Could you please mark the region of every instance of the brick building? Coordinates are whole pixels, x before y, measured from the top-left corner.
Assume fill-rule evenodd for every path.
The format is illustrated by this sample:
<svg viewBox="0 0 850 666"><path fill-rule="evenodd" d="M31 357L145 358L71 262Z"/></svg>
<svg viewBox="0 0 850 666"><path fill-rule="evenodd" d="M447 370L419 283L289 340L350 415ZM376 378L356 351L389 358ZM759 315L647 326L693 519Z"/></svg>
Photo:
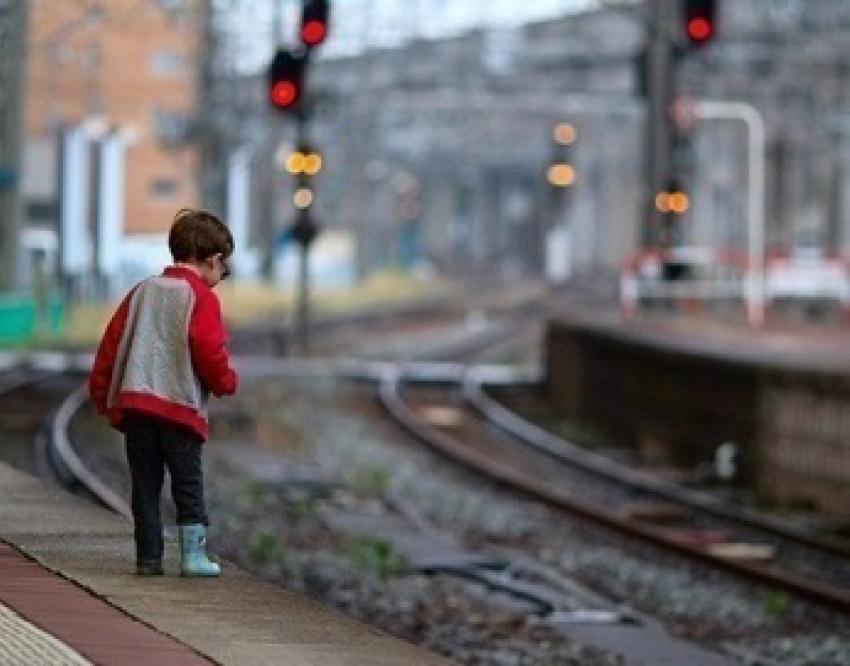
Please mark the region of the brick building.
<svg viewBox="0 0 850 666"><path fill-rule="evenodd" d="M136 0L111 0L107 3L32 0L30 7L25 101L24 222L29 227L60 228L63 172L60 167L62 136L71 130L83 136L83 160L90 194L82 216L93 239L96 234L96 188L102 177L98 172L96 148L107 136L121 140L111 177L122 185L112 202L119 235L164 232L177 208L197 204L197 149L190 140L198 88L197 61L202 42L202 3L187 1L140 2Z"/></svg>

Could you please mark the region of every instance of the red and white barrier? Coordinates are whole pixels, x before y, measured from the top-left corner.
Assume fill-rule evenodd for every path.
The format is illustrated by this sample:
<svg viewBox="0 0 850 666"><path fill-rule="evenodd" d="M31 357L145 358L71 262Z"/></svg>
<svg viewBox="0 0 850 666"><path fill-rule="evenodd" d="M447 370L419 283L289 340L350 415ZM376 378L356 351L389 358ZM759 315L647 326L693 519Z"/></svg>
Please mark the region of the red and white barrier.
<svg viewBox="0 0 850 666"><path fill-rule="evenodd" d="M765 269L765 293L768 300L780 298L813 299L831 299L840 301L844 306L850 297L848 264L845 259L838 257L810 256L799 256L779 254L768 257Z"/></svg>
<svg viewBox="0 0 850 666"><path fill-rule="evenodd" d="M716 298L740 298L745 306L748 320L755 326L763 323L766 307L779 298L801 300L825 299L838 301L845 312L850 311L850 264L843 257L828 257L817 254L803 255L776 253L765 258L764 267L754 266L744 253L732 250L690 247L664 249L650 249L640 250L625 261L621 272L620 287L622 312L627 316L634 315L642 299L676 299L683 298L705 300ZM674 277L664 274L671 266L681 270L681 275Z"/></svg>
<svg viewBox="0 0 850 666"><path fill-rule="evenodd" d="M727 298L744 298L746 294L746 282L747 264L745 256L739 252L701 247L678 247L666 249L650 248L639 251L627 259L621 272L620 286L622 311L628 316L635 313L642 299L668 299L689 298L696 299ZM674 277L664 274L670 271L681 271L682 275Z"/></svg>

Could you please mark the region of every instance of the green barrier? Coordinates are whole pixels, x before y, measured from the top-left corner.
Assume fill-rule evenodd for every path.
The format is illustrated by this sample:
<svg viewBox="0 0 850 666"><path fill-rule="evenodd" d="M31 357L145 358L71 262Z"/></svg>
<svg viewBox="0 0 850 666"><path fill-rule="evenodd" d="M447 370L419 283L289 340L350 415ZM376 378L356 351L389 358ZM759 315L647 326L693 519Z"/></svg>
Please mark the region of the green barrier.
<svg viewBox="0 0 850 666"><path fill-rule="evenodd" d="M52 336L58 334L61 329L64 308L61 298L53 295L37 307L35 300L32 296L18 295L0 295L0 344L7 343L25 342L44 335Z"/></svg>

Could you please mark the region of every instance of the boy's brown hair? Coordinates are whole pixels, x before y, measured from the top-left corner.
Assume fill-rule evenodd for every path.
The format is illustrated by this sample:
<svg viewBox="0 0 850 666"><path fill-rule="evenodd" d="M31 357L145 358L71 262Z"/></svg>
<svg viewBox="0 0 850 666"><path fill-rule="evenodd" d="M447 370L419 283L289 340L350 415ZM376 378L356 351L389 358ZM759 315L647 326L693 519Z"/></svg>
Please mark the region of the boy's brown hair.
<svg viewBox="0 0 850 666"><path fill-rule="evenodd" d="M234 250L234 243L233 238L229 230L222 220L212 213L202 210L183 208L176 214L169 233L168 244L173 259L177 262L191 260L203 261L217 254L222 254L224 258L228 258Z"/></svg>

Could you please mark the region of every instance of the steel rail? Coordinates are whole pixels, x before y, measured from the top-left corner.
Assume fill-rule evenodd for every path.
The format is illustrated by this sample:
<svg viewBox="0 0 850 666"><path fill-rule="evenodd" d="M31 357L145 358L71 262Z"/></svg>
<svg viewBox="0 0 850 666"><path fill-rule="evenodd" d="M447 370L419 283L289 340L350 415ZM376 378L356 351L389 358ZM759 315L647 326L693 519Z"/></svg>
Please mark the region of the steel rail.
<svg viewBox="0 0 850 666"><path fill-rule="evenodd" d="M723 519L767 532L791 541L837 555L850 558L850 545L841 541L813 534L787 521L744 507L734 506L722 499L669 482L587 450L547 431L512 412L488 395L484 387L486 376L475 368L471 368L465 374L462 381L464 399L477 411L512 437L532 446L560 461L605 478L660 497L690 506Z"/></svg>
<svg viewBox="0 0 850 666"><path fill-rule="evenodd" d="M400 393L405 380L403 369L387 370L380 383L378 396L390 415L419 440L452 459L499 482L577 515L620 532L678 553L689 558L793 594L799 597L845 613L850 613L850 592L794 573L720 557L679 537L665 533L658 529L633 522L602 506L576 498L557 486L532 476L494 456L489 456L472 450L462 441L430 425L407 404Z"/></svg>
<svg viewBox="0 0 850 666"><path fill-rule="evenodd" d="M58 481L66 486L77 481L107 508L127 517L131 515L129 505L89 470L76 453L68 435L69 425L73 417L88 399L87 385L83 384L63 399L56 410L46 420L48 426L46 430L47 440L46 459ZM5 365L0 374L0 395L26 388L75 369L76 363L60 356L46 354L31 358L18 359Z"/></svg>
<svg viewBox="0 0 850 666"><path fill-rule="evenodd" d="M84 383L63 401L52 420L50 443L56 453L72 475L78 481L102 503L108 508L123 516L130 518L132 514L129 505L117 494L90 471L77 454L68 436L69 425L73 417L88 400L88 386Z"/></svg>

